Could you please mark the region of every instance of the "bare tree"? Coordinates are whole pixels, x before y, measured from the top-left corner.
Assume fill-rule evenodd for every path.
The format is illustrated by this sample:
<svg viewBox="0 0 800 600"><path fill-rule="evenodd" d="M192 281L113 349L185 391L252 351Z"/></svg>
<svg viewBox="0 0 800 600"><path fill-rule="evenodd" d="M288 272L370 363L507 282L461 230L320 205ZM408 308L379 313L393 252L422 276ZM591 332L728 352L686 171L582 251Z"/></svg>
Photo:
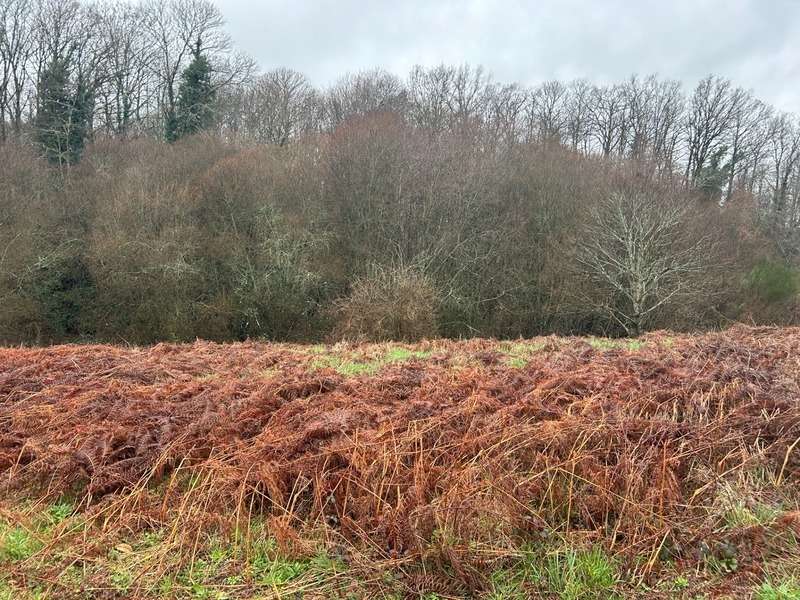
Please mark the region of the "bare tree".
<svg viewBox="0 0 800 600"><path fill-rule="evenodd" d="M678 82L669 80L659 81L653 74L644 79L633 76L622 87L622 92L625 103L625 137L618 148L633 160L651 163L660 174L671 173L674 163L676 146L679 134L678 127L683 108L683 100Z"/></svg>
<svg viewBox="0 0 800 600"><path fill-rule="evenodd" d="M449 99L449 107L454 120L454 126L461 131L468 129L478 124L484 108L486 91L489 84L488 77L481 66L473 68L465 64L454 70L452 93Z"/></svg>
<svg viewBox="0 0 800 600"><path fill-rule="evenodd" d="M794 172L800 162L800 130L792 117L784 113L776 116L772 119L770 127L770 146L772 165L772 172L770 208L776 221L780 224L785 224L788 217L786 213L787 203L791 200L789 196L790 186Z"/></svg>
<svg viewBox="0 0 800 600"><path fill-rule="evenodd" d="M316 99L315 91L302 74L286 68L279 68L257 78L245 91L242 102L243 126L247 137L263 143L284 145L303 132L312 129L314 125L314 103Z"/></svg>
<svg viewBox="0 0 800 600"><path fill-rule="evenodd" d="M28 104L27 99L26 88L30 83L29 62L33 48L34 41L32 24L33 18L33 0L0 0L0 143L7 138L6 122L8 118L15 136L19 137L22 128L24 112Z"/></svg>
<svg viewBox="0 0 800 600"><path fill-rule="evenodd" d="M685 204L662 198L652 193L634 192L620 192L614 194L593 211L591 222L582 233L578 248L577 261L583 273L597 288L586 300L622 327L627 334L635 336L641 333L658 312L679 302L698 299L703 288L702 275L707 269L709 237L693 234L690 211Z"/></svg>
<svg viewBox="0 0 800 600"><path fill-rule="evenodd" d="M451 115L450 99L453 93L453 81L455 74L453 67L442 65L429 69L417 65L412 68L408 82L409 107L410 117L414 124L435 133L443 131L449 127Z"/></svg>
<svg viewBox="0 0 800 600"><path fill-rule="evenodd" d="M558 81L549 81L538 87L535 91L530 106L532 119L540 141L549 143L553 142L560 143L565 133L567 89L565 85Z"/></svg>
<svg viewBox="0 0 800 600"><path fill-rule="evenodd" d="M620 85L611 86L594 87L592 91L592 98L588 105L589 128L600 149L602 156L609 157L618 151L618 147L622 141L622 132L626 118L624 96Z"/></svg>
<svg viewBox="0 0 800 600"><path fill-rule="evenodd" d="M707 161L725 141L733 123L736 107L735 98L730 81L719 77L707 76L697 85L691 99L685 126L688 151L685 174L688 183L693 184L697 181Z"/></svg>
<svg viewBox="0 0 800 600"><path fill-rule="evenodd" d="M486 92L486 123L489 128L491 137L495 143L499 143L508 147L520 140L523 126L523 118L525 106L528 98L526 91L516 84L504 85L495 84L489 87Z"/></svg>
<svg viewBox="0 0 800 600"><path fill-rule="evenodd" d="M581 78L570 83L568 90L569 97L567 103L567 132L571 148L588 154L591 122L590 117L590 103L592 99L592 88L588 81Z"/></svg>
<svg viewBox="0 0 800 600"><path fill-rule="evenodd" d="M155 54L156 46L150 36L141 35L146 24L147 14L141 5L133 5L123 2L115 2L103 6L102 21L103 32L108 44L107 80L100 90L98 101L104 129L107 133L127 137L133 127L146 128L149 117L158 109L158 78L152 67L157 59Z"/></svg>
<svg viewBox="0 0 800 600"><path fill-rule="evenodd" d="M465 64L458 67L442 65L427 69L418 65L412 69L408 79L408 92L409 116L414 124L435 133L458 130L462 132L477 128L482 124L484 115L493 92L487 75L480 66L474 68Z"/></svg>
<svg viewBox="0 0 800 600"><path fill-rule="evenodd" d="M660 175L672 175L676 164L676 153L680 133L679 128L685 108L685 104L680 82L672 80L656 81L654 76L648 79L653 87L655 100L653 104L652 123L651 154Z"/></svg>
<svg viewBox="0 0 800 600"><path fill-rule="evenodd" d="M771 115L770 108L753 97L751 93L738 87L733 93L734 103L729 143L730 148L729 177L725 199L726 203L732 198L737 178L741 183L742 187L748 188L748 170L751 178L758 165L763 158L763 149L767 138L763 133Z"/></svg>
<svg viewBox="0 0 800 600"><path fill-rule="evenodd" d="M328 91L325 104L329 127L334 128L350 117L367 115L371 113L382 112L391 112L402 115L407 113L407 93L401 81L395 76L383 70L376 69L359 73L354 75L350 74L343 77Z"/></svg>

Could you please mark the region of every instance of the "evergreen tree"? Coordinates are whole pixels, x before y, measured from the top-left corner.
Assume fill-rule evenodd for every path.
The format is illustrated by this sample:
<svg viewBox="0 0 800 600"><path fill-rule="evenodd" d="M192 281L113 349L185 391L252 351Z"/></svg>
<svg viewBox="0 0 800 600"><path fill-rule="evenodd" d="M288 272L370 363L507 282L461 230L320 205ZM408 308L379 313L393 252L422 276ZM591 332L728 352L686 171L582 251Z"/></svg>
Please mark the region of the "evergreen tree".
<svg viewBox="0 0 800 600"><path fill-rule="evenodd" d="M728 150L728 146L722 146L712 153L707 164L700 170L697 179L697 186L707 199L720 201L722 196L722 190L727 183L730 175L731 167L730 162L723 162Z"/></svg>
<svg viewBox="0 0 800 600"><path fill-rule="evenodd" d="M37 138L46 156L51 162L59 164L72 164L79 160L83 150L87 133L91 107L91 99L86 87L80 80L74 88L70 81L69 65L65 60L55 59L41 76L38 89L39 105L35 125Z"/></svg>
<svg viewBox="0 0 800 600"><path fill-rule="evenodd" d="M182 75L177 104L177 109L174 114L168 114L165 125L167 141L174 141L184 136L193 134L205 130L212 125L214 117L213 105L215 98L215 90L211 81L211 67L209 62L202 52L200 39L198 39L193 54L193 59Z"/></svg>

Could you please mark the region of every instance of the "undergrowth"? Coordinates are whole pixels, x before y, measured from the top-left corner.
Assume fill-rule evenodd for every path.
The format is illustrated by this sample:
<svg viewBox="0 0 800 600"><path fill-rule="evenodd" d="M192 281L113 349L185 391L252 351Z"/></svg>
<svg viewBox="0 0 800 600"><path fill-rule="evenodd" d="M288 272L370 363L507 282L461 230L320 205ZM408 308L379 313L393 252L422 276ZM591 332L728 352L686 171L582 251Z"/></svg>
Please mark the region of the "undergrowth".
<svg viewBox="0 0 800 600"><path fill-rule="evenodd" d="M518 340L322 346L193 344L133 350L97 346L0 350L0 598L401 598L564 599L671 597L797 598L800 575L800 446L799 331L742 328L703 336L651 334L639 341Z"/></svg>

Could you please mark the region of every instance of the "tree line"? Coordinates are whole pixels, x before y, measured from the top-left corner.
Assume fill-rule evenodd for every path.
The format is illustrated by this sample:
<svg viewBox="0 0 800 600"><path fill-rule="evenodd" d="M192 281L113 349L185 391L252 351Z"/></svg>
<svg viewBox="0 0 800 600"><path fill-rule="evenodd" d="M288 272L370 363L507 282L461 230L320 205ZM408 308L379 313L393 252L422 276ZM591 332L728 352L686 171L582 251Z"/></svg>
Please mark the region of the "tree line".
<svg viewBox="0 0 800 600"><path fill-rule="evenodd" d="M227 339L416 338L436 335L505 337L553 332L635 335L653 327L688 329L722 326L735 320L790 323L797 319L800 128L794 115L779 112L722 77L708 76L688 93L679 82L648 76L606 85L552 81L531 87L499 83L478 66L414 67L405 79L379 69L348 75L327 89L316 88L301 74L285 67L260 74L253 61L234 50L217 7L205 0L84 3L53 0L0 0L0 303L0 339L11 342L93 339L135 342L194 338Z"/></svg>

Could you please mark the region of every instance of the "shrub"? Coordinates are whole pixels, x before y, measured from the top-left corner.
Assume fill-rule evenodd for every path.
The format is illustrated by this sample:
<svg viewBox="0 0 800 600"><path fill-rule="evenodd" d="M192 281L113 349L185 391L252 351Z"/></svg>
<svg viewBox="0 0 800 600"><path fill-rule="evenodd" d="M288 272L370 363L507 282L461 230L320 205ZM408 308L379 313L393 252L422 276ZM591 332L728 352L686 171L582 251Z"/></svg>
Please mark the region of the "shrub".
<svg viewBox="0 0 800 600"><path fill-rule="evenodd" d="M757 299L768 304L776 304L789 301L800 292L800 279L796 270L784 262L766 259L758 263L749 273L747 279L747 286Z"/></svg>
<svg viewBox="0 0 800 600"><path fill-rule="evenodd" d="M405 267L388 268L376 266L371 269L369 274L356 280L349 296L337 303L337 335L343 338L380 341L385 340L413 341L437 335L436 310L438 299L436 288L428 277L411 268Z"/></svg>
<svg viewBox="0 0 800 600"><path fill-rule="evenodd" d="M237 330L239 337L267 337L271 339L301 339L313 337L315 325L319 327L318 306L327 296L325 281L313 267L312 259L317 252L325 247L326 241L324 234L312 234L297 227L289 228L277 212L269 206L261 206L251 218L251 234L245 246L246 252L232 252L225 257L231 269L233 295L238 321Z"/></svg>
<svg viewBox="0 0 800 600"><path fill-rule="evenodd" d="M86 321L87 307L92 305L94 293L94 284L92 277L79 249L69 244L63 244L53 252L40 256L35 266L34 279L27 291L37 302L51 335L58 339L72 339L91 334L91 330Z"/></svg>

